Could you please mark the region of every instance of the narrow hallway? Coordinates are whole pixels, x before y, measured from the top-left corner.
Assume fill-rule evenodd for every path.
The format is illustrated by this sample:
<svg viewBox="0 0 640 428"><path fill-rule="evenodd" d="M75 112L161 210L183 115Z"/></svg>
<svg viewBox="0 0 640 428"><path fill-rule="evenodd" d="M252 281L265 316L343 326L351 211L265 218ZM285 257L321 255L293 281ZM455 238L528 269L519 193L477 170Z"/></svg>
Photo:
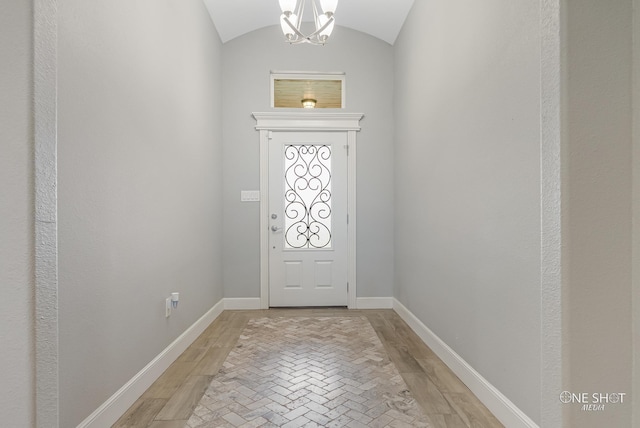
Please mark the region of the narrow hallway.
<svg viewBox="0 0 640 428"><path fill-rule="evenodd" d="M349 225L353 281L347 279L348 308L373 312L301 311L294 317L365 317L416 402L436 426L490 426L496 423L457 379L461 380L505 427L640 427L640 236L640 0L600 1L490 1L339 0L334 32L326 46L289 45L281 29L282 0L95 0L17 0L4 2L0 22L3 81L0 173L3 199L0 209L0 284L4 285L2 426L48 428L131 426L171 427L187 425L214 377L229 374L221 370L253 319L289 317L290 312L266 311L271 302L266 233L279 233L284 225L262 223L284 217L267 207L268 129L258 129L255 114L303 115L326 122L326 113L362 116L357 145L345 144L353 177L346 177L354 201L336 220ZM272 103L272 77L289 73L343 76L341 108L295 111ZM593 412L587 399L595 394L620 400ZM167 317L167 301L174 292L180 295L180 307ZM328 278L328 264L319 263L318 277ZM379 33L393 21L397 25L392 33ZM377 9L382 25L368 15Z"/></svg>
<svg viewBox="0 0 640 428"><path fill-rule="evenodd" d="M169 428L178 427L298 427L303 426L348 427L499 427L503 426L452 372L420 339L393 310L279 309L248 311L224 311L115 424L114 428L135 427Z"/></svg>

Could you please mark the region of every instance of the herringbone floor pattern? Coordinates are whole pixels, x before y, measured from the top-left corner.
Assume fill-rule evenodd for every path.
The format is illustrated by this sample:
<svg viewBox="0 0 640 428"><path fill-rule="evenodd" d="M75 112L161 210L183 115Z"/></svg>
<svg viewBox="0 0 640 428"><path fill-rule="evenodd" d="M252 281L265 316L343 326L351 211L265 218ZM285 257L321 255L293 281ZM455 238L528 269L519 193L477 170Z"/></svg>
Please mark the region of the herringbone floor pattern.
<svg viewBox="0 0 640 428"><path fill-rule="evenodd" d="M371 427L430 427L428 420L416 403L397 369L390 360L382 344L366 317L288 317L251 319L195 409L187 424L190 428L211 427Z"/></svg>
<svg viewBox="0 0 640 428"><path fill-rule="evenodd" d="M328 418L327 426L375 426L385 422L379 417L392 410L387 416L396 415L396 420L388 423L397 426L415 426L401 415L412 417L415 400L433 428L497 428L503 426L441 360L420 339L393 310L351 310L336 308L299 308L246 311L224 311L119 419L112 428L182 428L199 425L207 427L245 425L277 426L283 424L321 425ZM312 318L364 319L345 324L335 336L336 348L323 348L324 354L306 349L299 333ZM282 377L275 376L276 371L259 377L251 370L242 371L238 363L231 367L227 358L231 353L245 355L254 354L267 368L274 363L270 355L283 355ZM344 370L339 359L330 354L347 342L351 343L361 338L363 342L353 347L359 350L345 361ZM328 346L326 323L314 323L314 331L307 342ZM411 393L407 393L396 375L381 370L390 359ZM292 380L307 375L299 380L302 388L291 393ZM273 329L265 318L269 318L287 327ZM270 375L275 385L257 383ZM354 326L357 336L347 335L347 326ZM323 373L311 361L323 364L327 372ZM249 348L252 335L261 343ZM297 364L309 363L306 369L295 370ZM380 397L384 406L376 406L375 394ZM369 376L377 385L367 390L372 384L363 377ZM275 332L287 332L288 336L274 337ZM372 328L383 347L373 340ZM330 379L337 374L344 385L338 387L338 378ZM263 332L268 339L259 340ZM207 398L204 394L208 388L211 392ZM237 399L235 403L230 400L234 395ZM264 398L271 400L257 404ZM419 416L416 423L423 423Z"/></svg>

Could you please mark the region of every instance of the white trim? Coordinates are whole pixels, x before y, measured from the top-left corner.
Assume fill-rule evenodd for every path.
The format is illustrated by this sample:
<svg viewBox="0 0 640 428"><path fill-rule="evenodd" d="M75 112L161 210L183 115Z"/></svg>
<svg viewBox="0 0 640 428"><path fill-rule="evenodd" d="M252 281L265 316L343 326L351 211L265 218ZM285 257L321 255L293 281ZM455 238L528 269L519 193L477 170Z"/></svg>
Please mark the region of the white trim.
<svg viewBox="0 0 640 428"><path fill-rule="evenodd" d="M195 340L222 312L225 307L225 299L222 299L184 332L139 372L83 421L76 428L94 428L110 426L116 422L135 402Z"/></svg>
<svg viewBox="0 0 640 428"><path fill-rule="evenodd" d="M297 75L301 77L305 77L317 75L323 77L327 80L331 80L331 76L335 76L346 75L346 73L342 71L334 71L330 72L320 71L297 71L275 70L271 70L270 73L274 75L284 75L286 76Z"/></svg>
<svg viewBox="0 0 640 428"><path fill-rule="evenodd" d="M460 356L425 325L398 300L393 299L393 308L398 314L411 328L465 384L478 398L507 428L539 428L537 424L526 415L511 401L481 375Z"/></svg>
<svg viewBox="0 0 640 428"><path fill-rule="evenodd" d="M224 310L256 310L261 309L261 298L224 298Z"/></svg>
<svg viewBox="0 0 640 428"><path fill-rule="evenodd" d="M358 131L361 129L359 123L363 116L361 113L326 113L304 111L300 112L256 112L252 114L256 121L255 130L284 131Z"/></svg>
<svg viewBox="0 0 640 428"><path fill-rule="evenodd" d="M364 115L360 113L275 112L254 112L253 116L256 120L255 129L259 131L260 147L260 296L260 308L265 309L269 308L269 214L268 210L269 192L269 154L268 149L271 131L326 131L347 132L347 143L349 148L348 161L348 214L349 218L347 259L348 267L347 279L349 284L348 291L348 308L353 309L357 308L356 253L356 147L356 132L361 129L359 123Z"/></svg>
<svg viewBox="0 0 640 428"><path fill-rule="evenodd" d="M268 224L269 209L268 198L269 194L268 190L269 164L269 130L260 130L260 221L260 291L261 309L269 309L269 260L268 256L269 252L269 222Z"/></svg>
<svg viewBox="0 0 640 428"><path fill-rule="evenodd" d="M390 297L360 297L356 299L356 303L355 307L358 309L393 309L394 303L394 298Z"/></svg>
<svg viewBox="0 0 640 428"><path fill-rule="evenodd" d="M356 130L347 130L348 160L348 176L347 180L348 190L347 214L349 219L347 233L347 262L348 269L347 273L348 293L348 309L354 309L358 307L357 300L357 260L356 256L357 240L357 208L356 181L357 157Z"/></svg>

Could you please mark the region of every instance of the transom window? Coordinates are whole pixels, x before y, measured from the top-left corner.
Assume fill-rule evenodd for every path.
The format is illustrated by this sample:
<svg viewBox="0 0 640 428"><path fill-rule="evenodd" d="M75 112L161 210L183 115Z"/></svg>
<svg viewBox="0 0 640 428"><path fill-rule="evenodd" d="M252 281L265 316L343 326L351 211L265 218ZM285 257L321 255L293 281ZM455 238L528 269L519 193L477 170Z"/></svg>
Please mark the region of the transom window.
<svg viewBox="0 0 640 428"><path fill-rule="evenodd" d="M271 73L271 107L278 108L345 108L345 73L310 73L296 72L287 73Z"/></svg>

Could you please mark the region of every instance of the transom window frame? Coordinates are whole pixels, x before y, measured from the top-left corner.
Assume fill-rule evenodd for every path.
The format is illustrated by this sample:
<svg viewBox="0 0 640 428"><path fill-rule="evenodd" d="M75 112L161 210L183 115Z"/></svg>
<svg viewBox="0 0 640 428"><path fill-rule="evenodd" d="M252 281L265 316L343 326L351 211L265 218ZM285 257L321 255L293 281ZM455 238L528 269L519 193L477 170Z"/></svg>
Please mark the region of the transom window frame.
<svg viewBox="0 0 640 428"><path fill-rule="evenodd" d="M337 80L341 81L341 110L346 108L346 72L330 72L308 71L272 71L270 73L270 107L279 110L286 109L286 107L275 107L275 80Z"/></svg>

